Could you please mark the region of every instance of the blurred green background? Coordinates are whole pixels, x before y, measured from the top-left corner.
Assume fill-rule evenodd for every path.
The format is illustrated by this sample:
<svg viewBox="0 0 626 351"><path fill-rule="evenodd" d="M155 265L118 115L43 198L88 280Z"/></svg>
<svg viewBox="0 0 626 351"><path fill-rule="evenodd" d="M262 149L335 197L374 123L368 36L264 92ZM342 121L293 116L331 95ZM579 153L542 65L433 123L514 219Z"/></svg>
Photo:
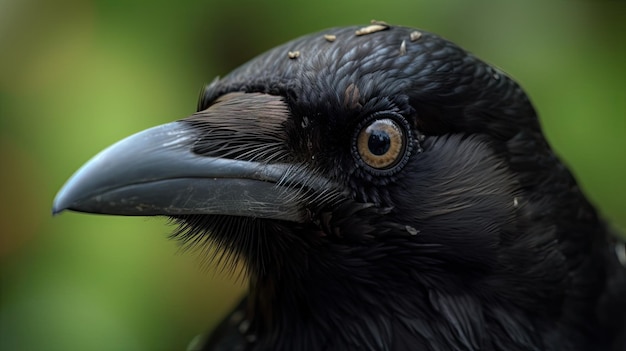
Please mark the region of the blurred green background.
<svg viewBox="0 0 626 351"><path fill-rule="evenodd" d="M219 1L25 0L0 0L0 329L0 350L183 350L192 337L209 329L232 305L245 288L242 280L222 273L214 267L203 268L199 255L180 253L175 242L165 239L171 230L163 219L126 218L66 213L53 219L49 211L54 194L78 167L100 150L131 133L192 114L200 87L261 52L294 37L328 27L368 23L371 18L430 30L449 38L514 76L530 95L540 113L546 133L554 147L573 170L588 195L607 219L619 227L626 228L626 161L626 8L624 1L534 1L528 2L464 1L308 1Z"/></svg>

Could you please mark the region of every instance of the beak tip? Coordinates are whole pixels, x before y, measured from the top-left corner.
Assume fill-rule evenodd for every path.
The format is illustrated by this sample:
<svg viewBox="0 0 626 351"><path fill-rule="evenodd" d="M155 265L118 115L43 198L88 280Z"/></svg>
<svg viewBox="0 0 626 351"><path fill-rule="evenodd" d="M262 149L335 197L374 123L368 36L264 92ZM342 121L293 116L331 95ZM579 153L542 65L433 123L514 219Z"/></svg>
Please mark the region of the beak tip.
<svg viewBox="0 0 626 351"><path fill-rule="evenodd" d="M53 201L52 206L51 213L53 217L56 217L68 208L67 204L65 204L62 198L62 192L59 192L55 197Z"/></svg>
<svg viewBox="0 0 626 351"><path fill-rule="evenodd" d="M55 217L59 215L68 208L65 206L61 206L56 202L58 201L54 201L52 206L51 213L52 216Z"/></svg>

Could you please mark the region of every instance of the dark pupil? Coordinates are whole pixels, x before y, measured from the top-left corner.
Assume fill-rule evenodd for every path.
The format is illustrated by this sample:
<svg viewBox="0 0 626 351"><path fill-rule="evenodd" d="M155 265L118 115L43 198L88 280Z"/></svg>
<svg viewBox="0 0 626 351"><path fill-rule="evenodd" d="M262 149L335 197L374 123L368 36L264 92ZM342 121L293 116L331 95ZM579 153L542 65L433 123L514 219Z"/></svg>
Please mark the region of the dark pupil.
<svg viewBox="0 0 626 351"><path fill-rule="evenodd" d="M384 131L380 130L374 130L369 137L368 142L368 147L371 153L378 156L383 155L389 150L390 146L390 138L388 134Z"/></svg>

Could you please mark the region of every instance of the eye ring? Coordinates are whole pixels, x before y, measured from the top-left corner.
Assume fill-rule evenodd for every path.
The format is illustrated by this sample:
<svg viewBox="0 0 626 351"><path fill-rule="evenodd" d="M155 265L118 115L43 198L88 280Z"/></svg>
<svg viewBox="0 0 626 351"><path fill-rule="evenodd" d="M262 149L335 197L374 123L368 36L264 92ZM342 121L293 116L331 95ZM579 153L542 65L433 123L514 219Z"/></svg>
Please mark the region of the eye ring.
<svg viewBox="0 0 626 351"><path fill-rule="evenodd" d="M359 165L376 175L387 175L392 174L400 170L407 162L412 150L413 140L408 123L401 115L391 112L382 112L373 115L362 123L356 129L352 144L353 154Z"/></svg>

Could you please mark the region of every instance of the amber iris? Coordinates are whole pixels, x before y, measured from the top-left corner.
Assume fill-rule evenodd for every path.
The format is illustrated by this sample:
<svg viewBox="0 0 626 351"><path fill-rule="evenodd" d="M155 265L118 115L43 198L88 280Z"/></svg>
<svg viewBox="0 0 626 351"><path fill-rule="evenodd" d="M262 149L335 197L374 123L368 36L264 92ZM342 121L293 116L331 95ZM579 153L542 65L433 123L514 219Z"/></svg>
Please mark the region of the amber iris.
<svg viewBox="0 0 626 351"><path fill-rule="evenodd" d="M386 118L373 121L359 132L357 140L357 150L362 160L369 166L376 169L386 169L395 165L402 157L406 141L405 135L399 125L394 120Z"/></svg>

